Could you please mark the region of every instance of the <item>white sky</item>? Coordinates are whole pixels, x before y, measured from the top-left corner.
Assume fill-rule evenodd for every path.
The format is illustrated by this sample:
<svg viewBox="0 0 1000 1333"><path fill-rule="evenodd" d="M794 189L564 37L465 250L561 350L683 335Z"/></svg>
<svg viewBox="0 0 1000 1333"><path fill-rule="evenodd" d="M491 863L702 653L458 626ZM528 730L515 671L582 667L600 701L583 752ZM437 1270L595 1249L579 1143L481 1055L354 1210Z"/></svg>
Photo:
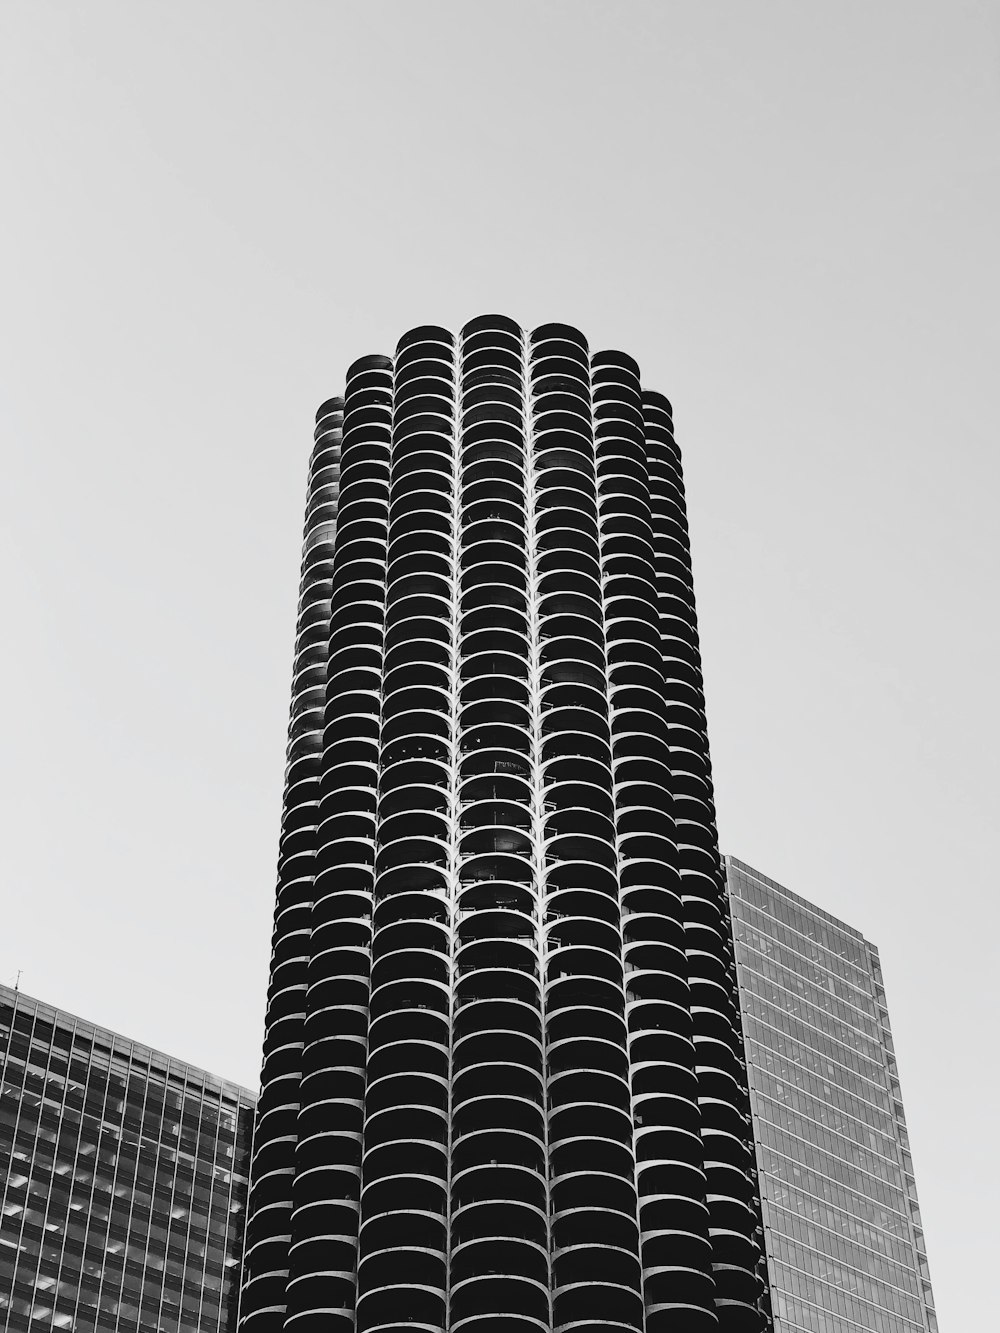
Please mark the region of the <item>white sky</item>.
<svg viewBox="0 0 1000 1333"><path fill-rule="evenodd" d="M999 915L989 828L999 801L995 371L998 364L1000 9L968 2L605 3L121 3L6 0L0 7L2 550L3 607L0 978L43 998L249 1084L258 1076L305 476L314 410L358 354L390 348L405 328L499 309L529 326L554 318L579 325L593 345L625 348L673 401L686 464L722 841L725 848L864 931L883 959L943 1333L979 1328L993 1311L998 1232L996 975Z"/></svg>

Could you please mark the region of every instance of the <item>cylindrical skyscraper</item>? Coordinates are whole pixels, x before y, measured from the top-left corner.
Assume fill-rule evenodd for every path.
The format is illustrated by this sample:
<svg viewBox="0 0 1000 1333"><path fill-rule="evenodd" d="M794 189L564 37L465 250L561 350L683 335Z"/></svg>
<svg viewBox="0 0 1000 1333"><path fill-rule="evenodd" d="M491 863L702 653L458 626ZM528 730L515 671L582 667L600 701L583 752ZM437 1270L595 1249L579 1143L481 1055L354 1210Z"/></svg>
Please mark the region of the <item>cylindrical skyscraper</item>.
<svg viewBox="0 0 1000 1333"><path fill-rule="evenodd" d="M767 1322L760 1312L759 1215L731 936L716 834L680 460L666 398L641 389L636 363L618 352L591 354L580 332L557 324L527 334L507 318L487 315L454 335L431 326L404 334L393 357L367 356L348 370L345 394L320 408L310 478L264 1062L252 1168L241 1320L242 1333L408 1333L626 1330L755 1333Z"/></svg>

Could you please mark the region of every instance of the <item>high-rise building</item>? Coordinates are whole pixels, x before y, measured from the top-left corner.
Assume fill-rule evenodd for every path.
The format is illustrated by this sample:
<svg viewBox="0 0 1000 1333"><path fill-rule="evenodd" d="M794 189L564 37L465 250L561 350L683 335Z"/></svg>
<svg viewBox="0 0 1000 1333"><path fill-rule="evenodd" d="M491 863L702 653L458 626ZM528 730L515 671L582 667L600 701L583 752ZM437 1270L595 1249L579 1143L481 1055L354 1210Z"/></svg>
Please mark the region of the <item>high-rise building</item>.
<svg viewBox="0 0 1000 1333"><path fill-rule="evenodd" d="M254 1097L246 1090L2 985L0 988L0 1327L3 1333L46 1333L63 1328L78 1333L220 1333L235 1327Z"/></svg>
<svg viewBox="0 0 1000 1333"><path fill-rule="evenodd" d="M394 356L366 356L348 369L344 394L319 408L310 473L263 1071L251 1176L241 1327L248 1333L277 1330L516 1333L541 1330L755 1331L765 1326L754 1162L731 936L715 823L680 460L667 399L642 388L636 363L617 351L591 355L583 335L561 324L526 332L507 318L487 315L460 332L422 326L401 337Z"/></svg>
<svg viewBox="0 0 1000 1333"><path fill-rule="evenodd" d="M859 932L731 856L726 860L746 1041L751 1105L754 1119L775 1333L937 1333L929 1273L878 952Z"/></svg>

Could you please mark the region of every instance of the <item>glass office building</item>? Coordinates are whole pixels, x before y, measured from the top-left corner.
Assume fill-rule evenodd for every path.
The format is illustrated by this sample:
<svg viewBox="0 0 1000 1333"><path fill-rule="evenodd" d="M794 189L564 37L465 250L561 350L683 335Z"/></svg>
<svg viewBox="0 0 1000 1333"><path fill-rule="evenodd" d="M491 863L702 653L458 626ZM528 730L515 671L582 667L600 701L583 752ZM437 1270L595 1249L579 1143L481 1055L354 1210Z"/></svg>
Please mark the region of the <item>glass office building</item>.
<svg viewBox="0 0 1000 1333"><path fill-rule="evenodd" d="M45 1333L56 1328L86 1333L210 1333L235 1327L254 1097L247 1090L0 985L0 1333Z"/></svg>
<svg viewBox="0 0 1000 1333"><path fill-rule="evenodd" d="M757 1154L775 1333L937 1333L929 1273L878 952L860 933L731 856L727 870Z"/></svg>

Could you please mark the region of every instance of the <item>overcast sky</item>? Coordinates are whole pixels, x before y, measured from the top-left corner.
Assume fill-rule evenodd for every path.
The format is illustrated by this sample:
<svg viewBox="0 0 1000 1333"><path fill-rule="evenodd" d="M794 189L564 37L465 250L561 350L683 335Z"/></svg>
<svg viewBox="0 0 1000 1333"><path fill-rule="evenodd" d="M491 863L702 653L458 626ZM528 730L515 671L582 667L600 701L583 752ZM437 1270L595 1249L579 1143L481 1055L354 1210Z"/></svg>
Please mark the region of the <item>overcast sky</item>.
<svg viewBox="0 0 1000 1333"><path fill-rule="evenodd" d="M670 395L685 459L722 846L863 931L881 950L943 1333L980 1329L996 1309L998 892L992 832L998 806L997 456L1000 12L995 4L948 2L605 3L67 3L7 0L0 6L2 548L3 609L0 978L41 997L248 1084L256 1084L266 980L306 464L314 410L358 354L389 350L406 327L500 310L527 326L558 319L638 358L647 384Z"/></svg>

